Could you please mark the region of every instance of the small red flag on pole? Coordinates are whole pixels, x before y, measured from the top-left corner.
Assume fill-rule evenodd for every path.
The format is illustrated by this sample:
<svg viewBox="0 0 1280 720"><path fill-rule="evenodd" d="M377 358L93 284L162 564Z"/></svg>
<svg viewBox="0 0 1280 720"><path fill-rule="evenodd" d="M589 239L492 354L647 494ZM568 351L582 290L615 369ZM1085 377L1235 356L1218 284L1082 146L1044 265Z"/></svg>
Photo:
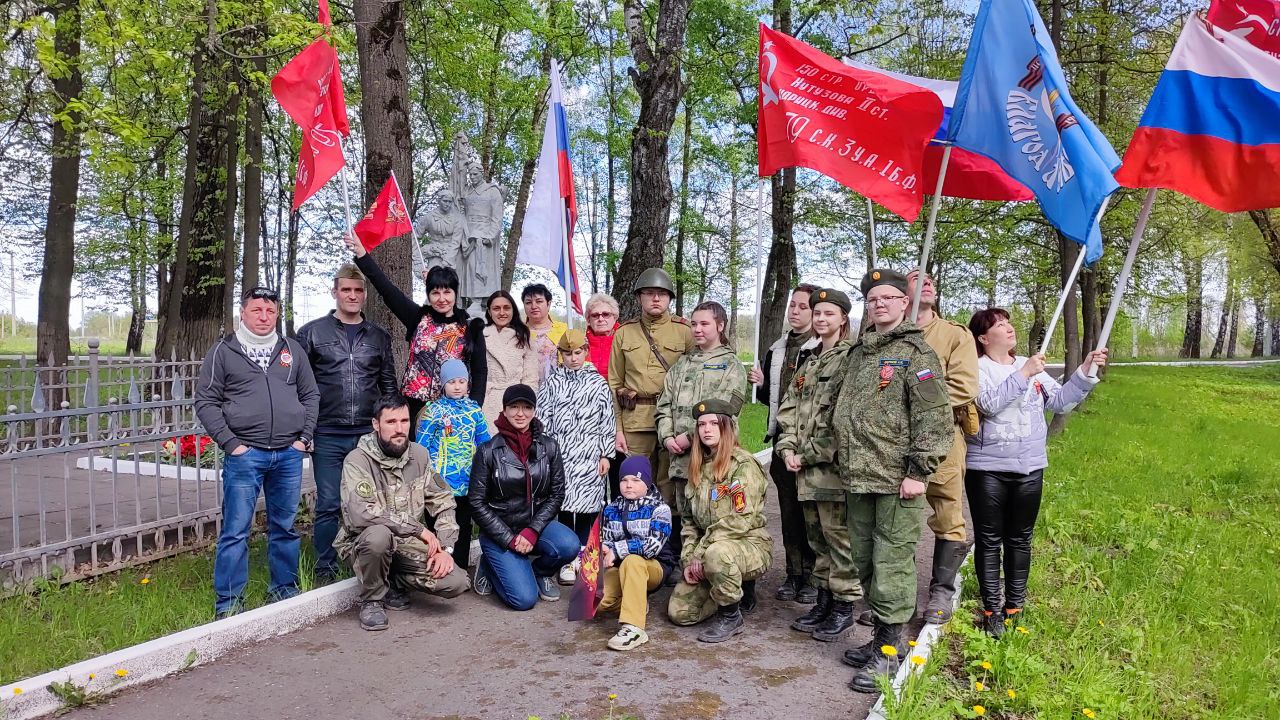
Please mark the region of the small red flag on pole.
<svg viewBox="0 0 1280 720"><path fill-rule="evenodd" d="M366 250L371 251L387 239L405 234L412 230L412 222L396 178L393 172L367 213L354 227L354 231Z"/></svg>
<svg viewBox="0 0 1280 720"><path fill-rule="evenodd" d="M337 54L333 47L322 37L313 42L282 67L271 82L272 93L280 105L301 129L302 137L293 206L295 211L346 164L341 140L350 133ZM326 9L321 5L322 19L327 17Z"/></svg>

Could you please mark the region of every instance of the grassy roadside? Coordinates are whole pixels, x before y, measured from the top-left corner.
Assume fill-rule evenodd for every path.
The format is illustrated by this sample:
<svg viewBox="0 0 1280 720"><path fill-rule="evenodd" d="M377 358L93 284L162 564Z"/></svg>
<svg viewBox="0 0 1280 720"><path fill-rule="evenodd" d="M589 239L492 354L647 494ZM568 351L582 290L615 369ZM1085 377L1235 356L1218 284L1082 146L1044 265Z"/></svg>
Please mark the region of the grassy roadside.
<svg viewBox="0 0 1280 720"><path fill-rule="evenodd" d="M1051 446L1044 504L1037 529L1028 613L999 644L974 630L968 621L976 610L976 588L967 567L965 608L920 677L912 681L890 717L917 720L958 717L1119 719L1280 718L1280 654L1274 642L1280 627L1280 413L1280 366L1236 369L1166 368L1113 369L1106 383Z"/></svg>

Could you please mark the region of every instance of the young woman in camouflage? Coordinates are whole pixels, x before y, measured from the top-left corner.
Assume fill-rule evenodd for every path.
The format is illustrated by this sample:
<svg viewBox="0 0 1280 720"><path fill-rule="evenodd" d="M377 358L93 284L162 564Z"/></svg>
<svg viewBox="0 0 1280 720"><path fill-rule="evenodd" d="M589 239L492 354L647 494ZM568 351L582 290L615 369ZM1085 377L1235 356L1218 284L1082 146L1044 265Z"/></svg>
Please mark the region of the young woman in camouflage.
<svg viewBox="0 0 1280 720"><path fill-rule="evenodd" d="M850 347L848 315L852 305L846 293L833 289L820 289L811 294L815 338L802 347L795 376L787 390L778 413L779 437L773 452L779 454L789 471L796 473L797 495L805 517L807 540L816 555L811 578L818 591L817 602L809 612L795 620L790 627L825 642L837 641L853 624L853 604L863 593L853 570L843 481L835 466L836 446L832 429L832 409L844 376L844 363Z"/></svg>
<svg viewBox="0 0 1280 720"><path fill-rule="evenodd" d="M736 420L730 415L736 409L724 400L708 400L694 403L691 415L695 422L697 439L692 449L689 469L691 477L677 496L678 512L683 518L682 580L672 592L667 615L677 625L694 625L715 616L696 639L710 643L721 642L742 631L744 622L741 614L755 609L754 583L770 566L773 542L765 526L764 507L766 480L762 467L750 453L739 445Z"/></svg>
<svg viewBox="0 0 1280 720"><path fill-rule="evenodd" d="M917 586L915 552L921 530L926 484L952 447L953 419L937 356L914 325L904 318L910 303L905 276L889 269L873 269L864 276L861 287L873 325L849 352L845 375L833 411L838 470L845 484L853 568L864 589L875 627L871 642L845 653L843 661L859 669L849 684L857 692L878 693L875 677L896 672L899 657L905 655L901 628L914 616ZM897 652L880 651L890 645Z"/></svg>
<svg viewBox="0 0 1280 720"><path fill-rule="evenodd" d="M694 438L694 421L688 410L697 402L713 399L726 401L731 408L729 415L736 418L744 402L747 382L745 369L730 346L726 335L727 313L720 303L708 301L696 306L689 320L695 348L677 359L665 377L663 389L656 403L655 418L658 440L670 454L668 474L678 498L681 484L688 479L690 453ZM680 522L677 518L671 542L673 553L680 554Z"/></svg>

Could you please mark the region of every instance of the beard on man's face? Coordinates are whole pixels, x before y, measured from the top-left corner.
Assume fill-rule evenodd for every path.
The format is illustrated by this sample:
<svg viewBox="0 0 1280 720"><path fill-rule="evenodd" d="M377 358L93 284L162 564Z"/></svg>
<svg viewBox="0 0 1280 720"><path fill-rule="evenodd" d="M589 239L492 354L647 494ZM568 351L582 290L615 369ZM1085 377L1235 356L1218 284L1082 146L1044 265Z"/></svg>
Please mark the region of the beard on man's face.
<svg viewBox="0 0 1280 720"><path fill-rule="evenodd" d="M400 458L407 450L408 440L406 435L398 435L394 436L389 440L385 439L380 435L377 437L380 448L387 457Z"/></svg>

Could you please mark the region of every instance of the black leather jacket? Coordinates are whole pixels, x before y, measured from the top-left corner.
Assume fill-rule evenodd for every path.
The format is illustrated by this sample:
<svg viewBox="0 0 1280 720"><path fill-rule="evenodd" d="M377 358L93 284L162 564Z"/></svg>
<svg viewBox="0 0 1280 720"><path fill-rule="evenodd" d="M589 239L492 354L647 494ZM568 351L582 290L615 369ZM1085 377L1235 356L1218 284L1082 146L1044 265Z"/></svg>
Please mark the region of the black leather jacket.
<svg viewBox="0 0 1280 720"><path fill-rule="evenodd" d="M500 545L508 547L520 530L528 528L539 534L557 515L565 498L565 480L560 450L555 439L542 432L541 424L536 418L533 422L534 441L529 452L530 477L527 482L523 465L500 434L478 447L473 459L468 496L474 518L484 533Z"/></svg>
<svg viewBox="0 0 1280 720"><path fill-rule="evenodd" d="M350 343L342 322L332 312L306 324L297 331L296 338L307 354L320 394L319 417L317 433L349 433L355 430L365 432L371 429L372 408L380 396L399 392L390 334L369 320L363 320L354 343Z"/></svg>

